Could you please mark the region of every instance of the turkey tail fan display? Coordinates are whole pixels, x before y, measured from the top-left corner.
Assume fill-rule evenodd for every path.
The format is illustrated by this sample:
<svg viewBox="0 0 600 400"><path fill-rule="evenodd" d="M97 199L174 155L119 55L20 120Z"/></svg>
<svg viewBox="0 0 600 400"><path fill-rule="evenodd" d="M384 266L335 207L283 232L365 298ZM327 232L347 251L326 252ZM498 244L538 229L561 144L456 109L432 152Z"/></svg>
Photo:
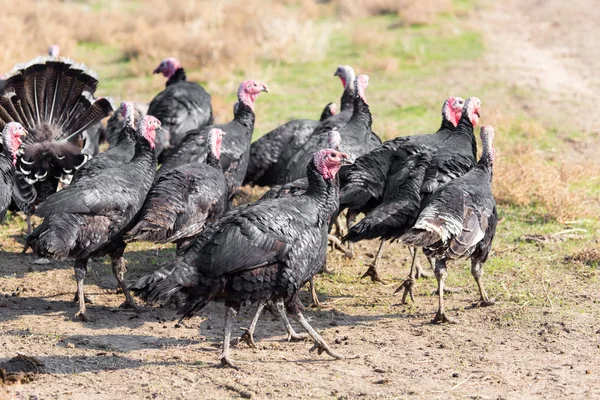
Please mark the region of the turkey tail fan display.
<svg viewBox="0 0 600 400"><path fill-rule="evenodd" d="M110 102L103 98L94 100L93 95L98 83L95 74L82 65L73 63L69 60L46 56L37 58L25 64L17 65L6 81L5 94L0 97L0 130L9 122L20 122L30 134L24 139L24 151L20 152L17 160L15 194L15 202L27 213L31 213L32 206L56 190L57 186L63 175L68 175L87 161L87 157L79 151L83 146L81 134L88 127L108 115L112 110ZM42 185L36 185L41 182L47 182Z"/></svg>

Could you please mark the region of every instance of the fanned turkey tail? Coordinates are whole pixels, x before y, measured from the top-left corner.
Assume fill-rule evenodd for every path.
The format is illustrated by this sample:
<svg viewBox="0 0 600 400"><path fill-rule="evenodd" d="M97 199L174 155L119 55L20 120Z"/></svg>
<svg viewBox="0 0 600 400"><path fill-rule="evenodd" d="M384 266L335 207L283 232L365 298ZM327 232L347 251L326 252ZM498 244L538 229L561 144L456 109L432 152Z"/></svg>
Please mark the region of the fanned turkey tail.
<svg viewBox="0 0 600 400"><path fill-rule="evenodd" d="M98 82L94 73L81 64L76 64L69 60L52 57L39 57L27 63L16 65L5 82L4 95L0 96L0 130L8 123L13 121L21 123L29 133L24 139L23 150L17 155L15 201L23 211L27 211L40 201L41 187L27 188L40 182L51 181L50 189L44 186L43 190L56 191L59 180L67 184L72 173L87 161L87 156L80 151L84 145L82 135L86 128L110 114L112 107L107 98L93 98Z"/></svg>

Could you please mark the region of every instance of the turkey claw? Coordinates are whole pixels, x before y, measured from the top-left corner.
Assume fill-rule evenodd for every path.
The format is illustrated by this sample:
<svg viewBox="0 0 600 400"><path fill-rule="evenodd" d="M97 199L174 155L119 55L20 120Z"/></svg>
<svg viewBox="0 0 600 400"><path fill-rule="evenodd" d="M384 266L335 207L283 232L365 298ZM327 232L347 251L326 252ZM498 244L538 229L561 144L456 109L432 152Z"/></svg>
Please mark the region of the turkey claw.
<svg viewBox="0 0 600 400"><path fill-rule="evenodd" d="M403 283L395 290L394 294L398 293L399 291L404 290L401 303L404 304L408 304L407 299L408 295L413 303L414 303L413 289L414 283L413 279L410 277L403 281Z"/></svg>
<svg viewBox="0 0 600 400"><path fill-rule="evenodd" d="M82 321L83 322L93 322L93 320L88 316L86 312L78 311L74 316L75 319L78 319Z"/></svg>
<svg viewBox="0 0 600 400"><path fill-rule="evenodd" d="M242 327L241 330L245 332L243 334L239 339L239 343L244 342L250 347L255 349L258 347L257 346L253 338L253 336L249 329L247 328Z"/></svg>
<svg viewBox="0 0 600 400"><path fill-rule="evenodd" d="M94 304L94 301L86 295L84 295L84 302L87 304ZM74 303L78 303L79 301L79 296L77 292L76 291L73 301Z"/></svg>
<svg viewBox="0 0 600 400"><path fill-rule="evenodd" d="M345 358L341 355L331 350L328 346L317 343L315 343L311 349L308 351L311 352L317 350L317 352L320 356L323 352L325 352L329 355L335 359L341 359Z"/></svg>
<svg viewBox="0 0 600 400"><path fill-rule="evenodd" d="M483 307L487 307L495 305L495 302L496 301L487 299L488 300L482 299L476 303L475 306L476 308Z"/></svg>
<svg viewBox="0 0 600 400"><path fill-rule="evenodd" d="M444 323L456 324L457 322L456 320L449 317L444 313L441 313L438 311L432 322L433 323L439 324Z"/></svg>
<svg viewBox="0 0 600 400"><path fill-rule="evenodd" d="M297 342L304 341L308 338L306 336L300 335L296 333L288 333L287 340L289 342Z"/></svg>
<svg viewBox="0 0 600 400"><path fill-rule="evenodd" d="M226 355L222 355L220 359L221 365L223 367L228 367L239 371L240 367L233 363L231 359Z"/></svg>
<svg viewBox="0 0 600 400"><path fill-rule="evenodd" d="M382 280L378 274L377 270L374 265L370 265L366 272L361 276L361 280L367 277L371 277L372 282L378 282L382 284L386 284L386 283L383 279Z"/></svg>

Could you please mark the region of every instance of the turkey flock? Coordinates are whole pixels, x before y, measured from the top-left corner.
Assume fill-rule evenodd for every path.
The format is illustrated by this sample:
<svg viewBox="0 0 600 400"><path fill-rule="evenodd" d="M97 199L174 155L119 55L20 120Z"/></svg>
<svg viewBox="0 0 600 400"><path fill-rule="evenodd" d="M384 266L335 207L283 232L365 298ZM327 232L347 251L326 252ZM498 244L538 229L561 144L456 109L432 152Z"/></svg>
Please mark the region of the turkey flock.
<svg viewBox="0 0 600 400"><path fill-rule="evenodd" d="M241 339L254 346L253 332L265 306L282 317L289 340L302 340L290 323L288 316L304 328L315 343L312 349L338 359L343 358L309 325L299 298L300 289L325 267L328 249L354 256L353 242L379 238L379 249L364 276L383 283L377 269L386 242L402 242L410 251L412 263L407 277L396 291L403 291L402 303L412 299L417 278L431 274L417 262L419 248L429 260L438 284L439 305L433 321L437 323L454 322L445 312L444 296L447 261L463 258L471 259L471 271L480 292L479 306L493 305L482 284L483 266L489 256L498 220L495 201L491 191L494 157L494 130L490 125L479 128L483 154L478 160L475 130L481 116L481 101L476 97L450 97L443 102L441 124L438 132L393 138L384 143L372 129L373 118L367 99L369 77L341 64L334 72L344 86L339 105L327 103L318 120L302 119L289 121L251 143L256 118L255 103L261 94L270 92L266 84L249 78L240 83L232 120L214 125L210 95L198 84L187 80L185 71L176 58L164 58L153 72L167 77L166 86L147 106L124 101L114 110L110 99L94 97L99 78L83 65L59 56L58 46L51 46L49 54L16 66L1 83L0 110L1 151L0 160L0 221L8 211L24 213L29 224L24 252L31 248L41 259L73 260L77 286L73 299L79 306L76 318L90 322L84 283L89 260L108 255L126 306L141 311L133 295L151 304L176 304L181 318L191 318L213 301L224 303L226 311L221 365L237 368L229 350L235 317L242 305L255 304L257 312ZM137 241L176 244L176 258L133 283L127 283L125 252L128 244ZM243 184L271 188L257 202L235 206ZM33 214L44 220L34 229L29 220ZM108 142L108 150L98 153L101 142ZM313 302L318 301L313 286Z"/></svg>

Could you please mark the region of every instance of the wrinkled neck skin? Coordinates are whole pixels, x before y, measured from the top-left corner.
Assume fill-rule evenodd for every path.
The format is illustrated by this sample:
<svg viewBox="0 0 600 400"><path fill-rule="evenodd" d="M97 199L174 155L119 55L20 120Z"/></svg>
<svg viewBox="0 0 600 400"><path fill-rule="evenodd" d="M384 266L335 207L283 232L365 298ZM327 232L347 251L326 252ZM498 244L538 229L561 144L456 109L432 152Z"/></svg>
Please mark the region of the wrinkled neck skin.
<svg viewBox="0 0 600 400"><path fill-rule="evenodd" d="M332 216L336 213L339 207L339 185L337 177L334 176L330 179L325 179L317 169L314 160L311 160L307 167L308 188L305 194L316 200L319 207L319 216L321 220L321 223L327 225Z"/></svg>
<svg viewBox="0 0 600 400"><path fill-rule="evenodd" d="M183 68L181 67L180 66L166 82L166 86L168 86L175 83L185 81L187 80L186 74Z"/></svg>
<svg viewBox="0 0 600 400"><path fill-rule="evenodd" d="M482 155L478 163L479 166L490 173L490 182L492 178L493 167L495 156L495 149L492 144L489 138L483 141L482 150Z"/></svg>

